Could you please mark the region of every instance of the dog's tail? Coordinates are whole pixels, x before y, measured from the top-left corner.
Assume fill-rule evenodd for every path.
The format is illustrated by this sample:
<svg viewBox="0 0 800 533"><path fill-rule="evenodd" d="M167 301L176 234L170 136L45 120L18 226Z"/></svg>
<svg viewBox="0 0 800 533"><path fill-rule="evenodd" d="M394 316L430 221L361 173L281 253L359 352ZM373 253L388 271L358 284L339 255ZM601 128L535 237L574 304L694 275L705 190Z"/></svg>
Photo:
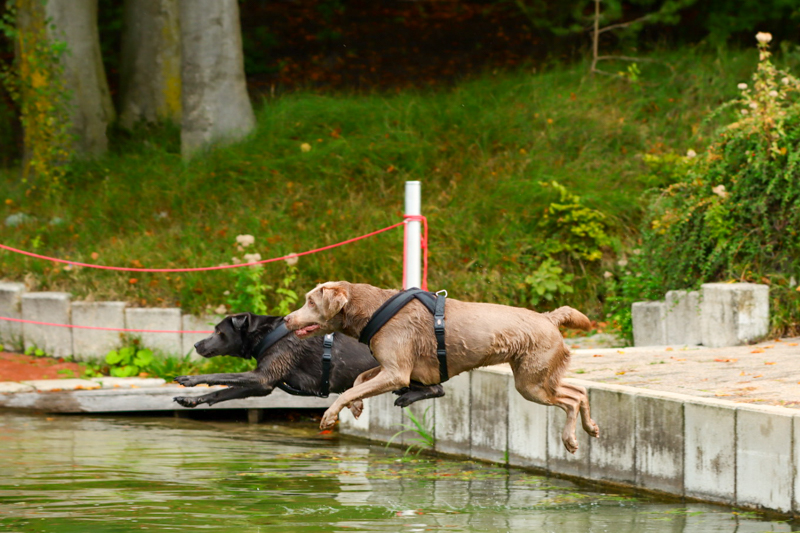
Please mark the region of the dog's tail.
<svg viewBox="0 0 800 533"><path fill-rule="evenodd" d="M575 309L568 306L563 306L553 311L544 313L542 314L548 318L551 322L557 326L563 326L568 328L586 330L591 329L591 322L584 314Z"/></svg>

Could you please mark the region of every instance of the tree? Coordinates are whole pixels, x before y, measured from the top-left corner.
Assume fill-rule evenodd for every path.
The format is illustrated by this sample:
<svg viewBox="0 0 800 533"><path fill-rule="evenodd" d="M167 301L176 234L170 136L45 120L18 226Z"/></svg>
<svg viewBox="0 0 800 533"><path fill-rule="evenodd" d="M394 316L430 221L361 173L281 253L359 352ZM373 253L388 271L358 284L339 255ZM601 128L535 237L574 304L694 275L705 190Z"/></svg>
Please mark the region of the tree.
<svg viewBox="0 0 800 533"><path fill-rule="evenodd" d="M154 123L165 120L179 122L181 114L181 42L178 0L125 0L123 11L123 30L122 41L120 122L128 129L138 122Z"/></svg>
<svg viewBox="0 0 800 533"><path fill-rule="evenodd" d="M101 56L97 23L98 0L47 0L44 6L44 14L49 24L48 33L51 39L66 43L66 52L62 56L65 86L71 97L70 117L75 138L75 148L77 152L85 154L99 154L107 150L106 128L116 117L106 78ZM41 0L19 0L20 12L24 9L34 10Z"/></svg>
<svg viewBox="0 0 800 533"><path fill-rule="evenodd" d="M183 157L189 157L196 152L215 143L235 140L244 136L255 127L255 119L245 83L244 66L239 11L237 0L179 0L181 25L182 59L182 121L181 140Z"/></svg>

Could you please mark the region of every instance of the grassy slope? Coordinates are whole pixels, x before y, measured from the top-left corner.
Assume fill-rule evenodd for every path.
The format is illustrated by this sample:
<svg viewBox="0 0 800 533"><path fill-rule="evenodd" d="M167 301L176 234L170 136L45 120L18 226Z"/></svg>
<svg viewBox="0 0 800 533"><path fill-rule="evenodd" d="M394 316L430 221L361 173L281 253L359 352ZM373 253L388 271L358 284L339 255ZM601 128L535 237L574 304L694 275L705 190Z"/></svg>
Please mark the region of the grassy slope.
<svg viewBox="0 0 800 533"><path fill-rule="evenodd" d="M439 93L402 93L395 95L329 96L301 93L264 103L258 108L259 129L244 142L216 150L185 165L180 159L176 132L152 132L118 144L113 155L77 165L70 189L56 202L31 203L10 172L2 178L4 196L14 202L0 207L2 217L19 210L36 216L38 221L13 229L0 224L0 242L45 254L110 265L199 266L230 262L237 233L256 235L255 250L266 258L329 244L400 221L404 180L423 181L423 210L431 224L430 288L447 288L453 297L524 305L520 282L533 266L525 262L538 221L553 196L539 181L557 179L610 217L615 244L597 264L577 269L576 293L557 302L578 305L599 319L603 270L611 269L623 248L635 245L635 228L641 215L641 154L702 147L702 119L710 109L736 94L736 83L747 80L756 61L753 53L702 54L686 50L659 56L674 66L674 72L661 64L643 64L640 85L610 78L587 79L585 64L538 73L520 72L484 76ZM1 253L0 270L3 278L37 280L41 288L69 290L77 295L155 305L179 305L194 310L221 303L233 282L226 272L172 275L154 274L132 275L90 270L67 271L44 262ZM402 233L398 231L301 260L298 290L310 289L315 282L336 278L396 287L401 283ZM267 274L277 280L284 266L268 265ZM62 225L47 224L54 215L66 220ZM312 144L311 152L301 152L301 143Z"/></svg>

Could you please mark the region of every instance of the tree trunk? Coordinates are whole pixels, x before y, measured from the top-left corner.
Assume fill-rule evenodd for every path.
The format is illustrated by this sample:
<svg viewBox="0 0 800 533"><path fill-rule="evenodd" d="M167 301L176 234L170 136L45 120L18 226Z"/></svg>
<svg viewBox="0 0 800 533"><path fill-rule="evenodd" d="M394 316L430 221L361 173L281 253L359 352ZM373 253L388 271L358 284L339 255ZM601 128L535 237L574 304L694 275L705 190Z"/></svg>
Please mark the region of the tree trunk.
<svg viewBox="0 0 800 533"><path fill-rule="evenodd" d="M245 80L239 12L237 0L180 0L182 56L182 130L181 134L182 154L187 158L196 152L215 143L230 141L243 137L255 127L255 119L247 91Z"/></svg>
<svg viewBox="0 0 800 533"><path fill-rule="evenodd" d="M97 19L98 0L47 0L45 7L45 15L50 23L48 33L51 38L65 42L68 49L62 58L66 88L71 94L72 109L70 115L73 131L76 135L76 149L79 153L96 155L105 152L107 148L106 128L114 120L115 114L101 57ZM37 0L25 0L30 3Z"/></svg>
<svg viewBox="0 0 800 533"><path fill-rule="evenodd" d="M121 124L128 129L138 122L154 123L165 120L179 122L181 114L181 56L180 29L178 12L178 0L124 0L121 70Z"/></svg>

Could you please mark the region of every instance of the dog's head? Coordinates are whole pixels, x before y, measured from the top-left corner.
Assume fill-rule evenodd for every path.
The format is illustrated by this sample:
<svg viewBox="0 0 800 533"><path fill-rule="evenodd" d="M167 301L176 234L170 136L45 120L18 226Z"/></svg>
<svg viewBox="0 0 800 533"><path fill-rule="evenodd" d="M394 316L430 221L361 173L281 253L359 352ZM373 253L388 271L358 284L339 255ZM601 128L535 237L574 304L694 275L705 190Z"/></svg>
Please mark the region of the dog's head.
<svg viewBox="0 0 800 533"><path fill-rule="evenodd" d="M298 337L302 338L334 332L341 331L342 323L341 311L350 299L351 289L349 282L325 282L306 294L305 306L285 316L286 324L288 329L295 332Z"/></svg>
<svg viewBox="0 0 800 533"><path fill-rule="evenodd" d="M198 342L194 346L198 354L206 358L222 355L227 355L245 358L251 358L255 356L251 351L254 346L252 339L257 333L267 333L280 324L282 317L257 315L250 313L242 313L227 317L217 324L212 335Z"/></svg>

